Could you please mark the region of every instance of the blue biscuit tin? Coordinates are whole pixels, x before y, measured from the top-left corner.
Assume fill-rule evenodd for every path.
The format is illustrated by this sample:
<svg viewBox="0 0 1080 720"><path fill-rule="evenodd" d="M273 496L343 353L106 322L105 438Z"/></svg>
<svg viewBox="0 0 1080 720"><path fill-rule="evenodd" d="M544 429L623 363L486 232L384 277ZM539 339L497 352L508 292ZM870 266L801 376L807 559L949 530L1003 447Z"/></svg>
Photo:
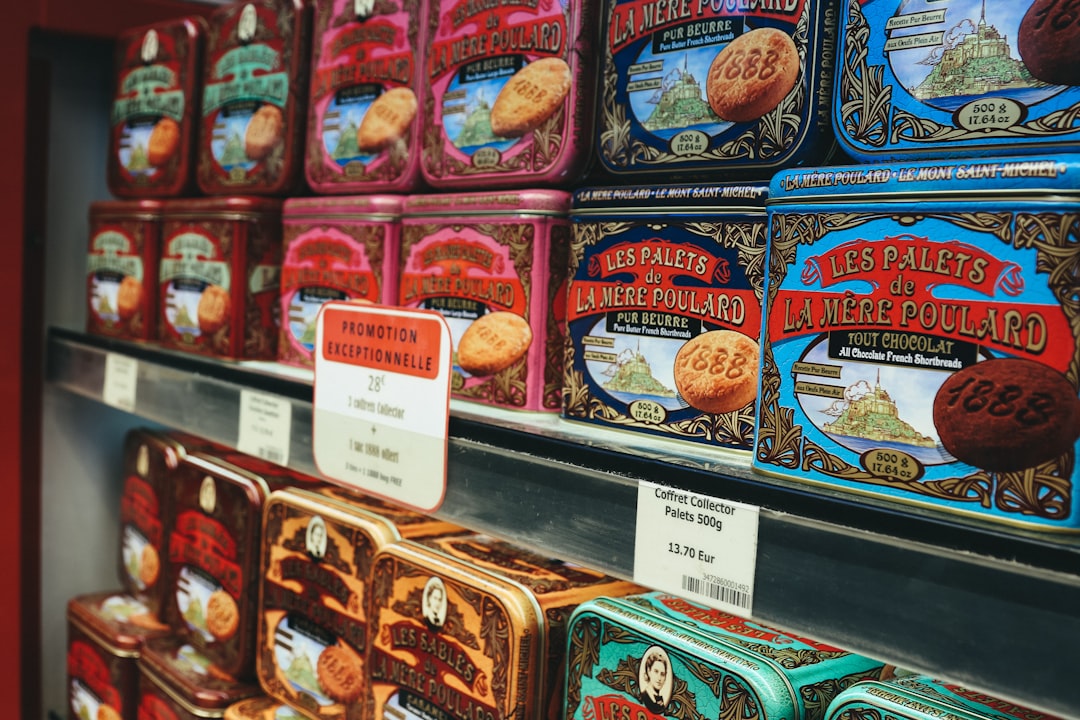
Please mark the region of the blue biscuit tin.
<svg viewBox="0 0 1080 720"><path fill-rule="evenodd" d="M664 716L683 719L754 718L761 720L823 720L828 705L840 691L860 681L879 677L883 667L879 662L813 641L789 635L755 623L660 592L622 598L600 598L580 605L571 618L568 641L565 720L656 720Z"/></svg>
<svg viewBox="0 0 1080 720"><path fill-rule="evenodd" d="M827 720L883 720L888 717L897 720L927 720L944 718L948 720L1054 720L1054 717L986 694L926 676L911 675L886 681L869 681L855 684L838 695L828 709Z"/></svg>
<svg viewBox="0 0 1080 720"><path fill-rule="evenodd" d="M762 336L762 366L753 468L757 472L1004 523L1042 529L1076 531L1080 524L1076 440L1080 432L1080 307L1076 300L1080 269L1080 156L1064 156L1055 160L1014 158L825 168L777 174L770 188L766 321Z"/></svg>
<svg viewBox="0 0 1080 720"><path fill-rule="evenodd" d="M568 326L562 414L567 419L746 451L752 448L754 398L756 394L766 236L765 185L684 185L581 189L575 194L571 216L574 233L569 262Z"/></svg>
<svg viewBox="0 0 1080 720"><path fill-rule="evenodd" d="M1054 42L1039 35L1055 31L1056 13L1075 26L1075 16L1061 3L1047 12L1047 3L1028 0L1007 3L974 0L849 0L842 16L833 115L834 131L844 150L861 161L1049 152L1080 148L1080 77L1063 62L1047 61L1055 55Z"/></svg>

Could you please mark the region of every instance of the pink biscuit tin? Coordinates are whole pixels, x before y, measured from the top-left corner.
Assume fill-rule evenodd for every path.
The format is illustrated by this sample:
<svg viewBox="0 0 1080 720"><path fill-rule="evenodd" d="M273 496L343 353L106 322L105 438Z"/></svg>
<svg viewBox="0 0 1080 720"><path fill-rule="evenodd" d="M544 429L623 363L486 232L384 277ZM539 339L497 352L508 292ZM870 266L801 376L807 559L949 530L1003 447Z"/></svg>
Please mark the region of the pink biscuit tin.
<svg viewBox="0 0 1080 720"><path fill-rule="evenodd" d="M569 193L553 190L526 190L505 192L411 196L406 201L402 221L401 274L398 296L400 306L438 310L448 321L454 346L451 396L513 409L555 411L560 409L566 309L566 262L571 230L568 222Z"/></svg>
<svg viewBox="0 0 1080 720"><path fill-rule="evenodd" d="M284 203L283 226L284 255L282 268L280 316L282 320L277 358L283 363L312 368L316 314L327 300L365 300L375 303L392 304L396 302L402 197L390 195L371 196L291 199Z"/></svg>
<svg viewBox="0 0 1080 720"><path fill-rule="evenodd" d="M413 90L421 86L423 13L423 3L406 0L326 0L317 6L314 32L305 167L308 184L316 193L339 194L410 191L418 185L420 128L417 94Z"/></svg>
<svg viewBox="0 0 1080 720"><path fill-rule="evenodd" d="M596 95L595 28L600 6L591 0L507 0L502 2L467 0L428 0L428 53L422 105L424 127L422 173L429 185L442 189L469 189L565 185L580 176L591 154L591 135Z"/></svg>

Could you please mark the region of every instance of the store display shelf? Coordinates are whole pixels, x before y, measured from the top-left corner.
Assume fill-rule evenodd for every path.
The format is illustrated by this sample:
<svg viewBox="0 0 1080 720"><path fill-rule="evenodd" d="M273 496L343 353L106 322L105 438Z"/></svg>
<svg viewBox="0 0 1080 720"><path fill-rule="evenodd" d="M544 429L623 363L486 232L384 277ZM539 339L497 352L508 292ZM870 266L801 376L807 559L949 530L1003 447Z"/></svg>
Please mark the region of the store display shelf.
<svg viewBox="0 0 1080 720"><path fill-rule="evenodd" d="M638 480L649 480L761 507L753 613L756 619L1060 715L1080 717L1080 684L1067 680L1080 637L1080 538L999 528L942 515L901 508L752 475L746 456L606 431L541 414L502 412L454 401L451 410L447 491L439 517L629 579L633 575ZM289 399L293 412L288 466L316 475L311 446L311 374L268 363L229 363L53 328L48 337L48 379L58 387L102 402L106 358L111 352L139 360L135 415L236 446L241 390L249 389Z"/></svg>

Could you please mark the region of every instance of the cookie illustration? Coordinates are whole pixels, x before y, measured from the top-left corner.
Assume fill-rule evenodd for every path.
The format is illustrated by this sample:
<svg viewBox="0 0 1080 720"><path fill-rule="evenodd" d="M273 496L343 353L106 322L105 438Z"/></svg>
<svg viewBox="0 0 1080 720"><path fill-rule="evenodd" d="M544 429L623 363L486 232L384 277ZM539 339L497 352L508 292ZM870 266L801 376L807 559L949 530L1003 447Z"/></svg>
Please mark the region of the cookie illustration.
<svg viewBox="0 0 1080 720"><path fill-rule="evenodd" d="M200 332L204 334L214 334L227 324L231 305L230 297L228 291L219 285L207 285L201 295L197 308L197 315Z"/></svg>
<svg viewBox="0 0 1080 720"><path fill-rule="evenodd" d="M216 640L221 641L229 639L236 633L239 623L239 610L235 600L225 590L217 590L211 594L207 602L206 611L206 628Z"/></svg>
<svg viewBox="0 0 1080 720"><path fill-rule="evenodd" d="M795 43L787 33L773 28L759 28L739 36L720 51L711 64L706 81L706 91L709 104L718 117L729 122L746 122L755 120L775 108L792 89L799 75L800 60Z"/></svg>
<svg viewBox="0 0 1080 720"><path fill-rule="evenodd" d="M472 375L479 376L491 375L512 365L525 355L532 341L532 331L527 321L517 314L504 311L496 311L483 316L472 322L462 335L457 351L458 362L462 369Z"/></svg>
<svg viewBox="0 0 1080 720"><path fill-rule="evenodd" d="M410 88L396 87L385 92L373 101L363 118L357 132L357 142L359 150L366 152L378 151L392 144L405 136L417 113L418 105L416 95Z"/></svg>
<svg viewBox="0 0 1080 720"><path fill-rule="evenodd" d="M160 571L160 561L159 554L153 546L148 544L144 546L141 552L138 572L140 581L147 587L154 585L158 578Z"/></svg>
<svg viewBox="0 0 1080 720"><path fill-rule="evenodd" d="M561 106L571 87L572 76L569 65L560 58L548 57L529 63L509 79L497 96L490 113L490 124L495 135L506 138L519 137L536 129Z"/></svg>
<svg viewBox="0 0 1080 720"><path fill-rule="evenodd" d="M103 703L98 706L96 714L96 720L122 720L122 716L116 709L109 705Z"/></svg>
<svg viewBox="0 0 1080 720"><path fill-rule="evenodd" d="M325 648L319 655L316 666L317 682L329 698L342 703L351 703L358 699L363 688L363 677L362 668L359 658L340 646L334 645Z"/></svg>
<svg viewBox="0 0 1080 720"><path fill-rule="evenodd" d="M264 103L254 114L249 121L245 135L245 153L248 158L257 162L265 159L281 140L284 122L281 109L274 105Z"/></svg>
<svg viewBox="0 0 1080 720"><path fill-rule="evenodd" d="M686 342L677 353L674 363L674 376L677 390L684 400L693 407L704 412L719 414L740 410L756 398L758 377L759 347L756 341L738 332L726 330L718 330L704 333Z"/></svg>
<svg viewBox="0 0 1080 720"><path fill-rule="evenodd" d="M120 319L126 321L132 318L140 308L142 300L142 283L132 275L126 275L119 285L117 295L117 312Z"/></svg>
<svg viewBox="0 0 1080 720"><path fill-rule="evenodd" d="M1024 64L1035 78L1051 84L1070 85L1080 85L1080 12L1073 0L1035 0L1028 9L1019 26L1017 46Z"/></svg>
<svg viewBox="0 0 1080 720"><path fill-rule="evenodd" d="M1039 362L1017 358L999 358L976 363L953 374L939 388L933 402L933 418L940 439L946 450L959 461L992 472L1010 472L1026 469L1058 457L1069 450L1080 433L1080 401L1077 397L1077 390L1061 373Z"/></svg>
<svg viewBox="0 0 1080 720"><path fill-rule="evenodd" d="M169 161L175 152L180 142L180 126L176 121L168 117L161 117L151 131L147 144L147 160L152 167L162 167Z"/></svg>

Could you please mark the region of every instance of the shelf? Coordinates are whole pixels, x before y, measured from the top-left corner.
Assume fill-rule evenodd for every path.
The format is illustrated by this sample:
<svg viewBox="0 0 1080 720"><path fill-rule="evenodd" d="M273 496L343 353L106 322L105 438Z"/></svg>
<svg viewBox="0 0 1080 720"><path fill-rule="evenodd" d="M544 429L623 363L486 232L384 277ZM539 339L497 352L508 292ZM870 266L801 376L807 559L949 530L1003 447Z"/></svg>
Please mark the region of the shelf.
<svg viewBox="0 0 1080 720"><path fill-rule="evenodd" d="M1080 717L1080 683L1070 681L1073 653L1080 644L1080 538L1006 530L938 514L897 508L752 475L747 456L652 440L568 422L547 414L505 412L453 401L451 411L447 493L438 517L629 579L633 573L637 480L649 480L761 507L754 613L755 619L1060 715ZM236 446L240 390L249 389L289 398L293 410L289 467L316 475L311 448L311 374L266 363L227 363L53 328L48 337L48 379L56 386L101 402L106 356L114 352L139 360L135 415Z"/></svg>

